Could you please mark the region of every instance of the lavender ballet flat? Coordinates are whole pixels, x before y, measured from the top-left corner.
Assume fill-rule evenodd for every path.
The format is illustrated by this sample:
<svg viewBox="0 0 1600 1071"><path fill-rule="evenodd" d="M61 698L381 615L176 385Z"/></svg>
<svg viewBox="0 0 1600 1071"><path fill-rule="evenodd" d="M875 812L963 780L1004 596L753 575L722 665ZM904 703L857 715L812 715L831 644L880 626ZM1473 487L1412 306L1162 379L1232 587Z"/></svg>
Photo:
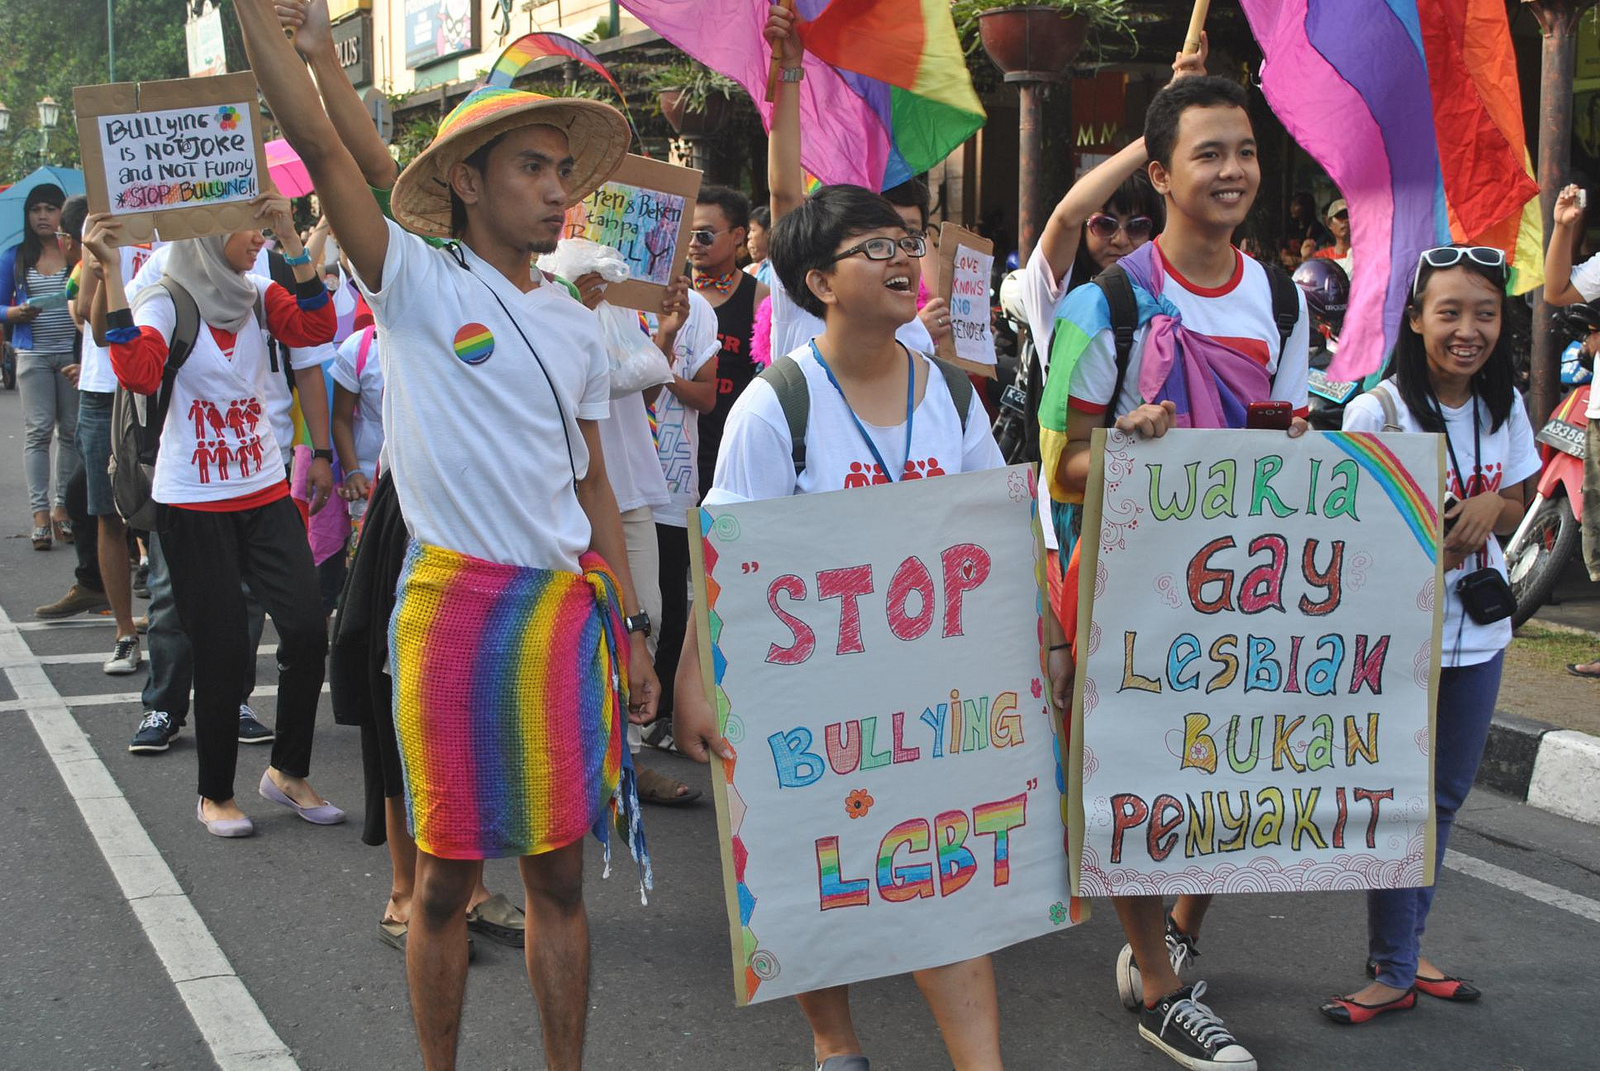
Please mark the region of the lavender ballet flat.
<svg viewBox="0 0 1600 1071"><path fill-rule="evenodd" d="M241 838L251 836L255 830L251 818L209 820L204 817L202 797L197 802L197 818L208 830L213 835L226 838Z"/></svg>
<svg viewBox="0 0 1600 1071"><path fill-rule="evenodd" d="M273 783L269 775L264 772L259 787L260 796L269 801L291 808L303 819L314 824L323 825L335 825L345 821L346 815L343 810L330 803L309 807L302 807L297 804Z"/></svg>

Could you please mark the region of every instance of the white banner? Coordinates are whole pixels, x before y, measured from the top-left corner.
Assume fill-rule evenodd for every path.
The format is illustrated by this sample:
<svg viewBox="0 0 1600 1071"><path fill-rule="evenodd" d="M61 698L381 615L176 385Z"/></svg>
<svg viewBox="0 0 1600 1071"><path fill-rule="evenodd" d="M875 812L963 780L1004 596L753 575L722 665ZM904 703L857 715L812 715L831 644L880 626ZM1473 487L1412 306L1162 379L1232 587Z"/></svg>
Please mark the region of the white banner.
<svg viewBox="0 0 1600 1071"><path fill-rule="evenodd" d="M190 19L186 24L188 68L191 77L201 77L227 73L226 59L220 7L208 4L200 14Z"/></svg>

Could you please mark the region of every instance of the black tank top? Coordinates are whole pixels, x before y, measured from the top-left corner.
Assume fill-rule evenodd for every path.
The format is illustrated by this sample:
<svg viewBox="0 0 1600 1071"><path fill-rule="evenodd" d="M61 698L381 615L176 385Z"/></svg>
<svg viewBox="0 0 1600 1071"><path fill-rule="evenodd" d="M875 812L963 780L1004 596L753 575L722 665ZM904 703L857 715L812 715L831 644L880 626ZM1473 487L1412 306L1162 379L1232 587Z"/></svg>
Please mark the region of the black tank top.
<svg viewBox="0 0 1600 1071"><path fill-rule="evenodd" d="M698 427L699 434L698 463L700 488L702 497L710 488L719 446L729 411L736 400L758 372L750 355L750 345L754 326L756 279L747 273L741 273L742 277L736 289L722 305L715 307L720 345L718 360L716 405L713 410L700 416Z"/></svg>

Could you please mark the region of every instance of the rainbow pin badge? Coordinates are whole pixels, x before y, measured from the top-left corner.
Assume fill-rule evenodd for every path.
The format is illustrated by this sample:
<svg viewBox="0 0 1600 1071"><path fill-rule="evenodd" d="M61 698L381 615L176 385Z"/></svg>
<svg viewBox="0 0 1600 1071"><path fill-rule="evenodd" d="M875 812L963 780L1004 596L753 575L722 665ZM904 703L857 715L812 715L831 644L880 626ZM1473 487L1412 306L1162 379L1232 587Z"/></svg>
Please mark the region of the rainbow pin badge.
<svg viewBox="0 0 1600 1071"><path fill-rule="evenodd" d="M493 353L495 344L493 334L485 325L472 321L460 328L454 337L454 350L459 359L470 365L477 365L487 360Z"/></svg>
<svg viewBox="0 0 1600 1071"><path fill-rule="evenodd" d="M222 130L232 130L237 128L239 124L239 112L232 106L222 106L216 115Z"/></svg>

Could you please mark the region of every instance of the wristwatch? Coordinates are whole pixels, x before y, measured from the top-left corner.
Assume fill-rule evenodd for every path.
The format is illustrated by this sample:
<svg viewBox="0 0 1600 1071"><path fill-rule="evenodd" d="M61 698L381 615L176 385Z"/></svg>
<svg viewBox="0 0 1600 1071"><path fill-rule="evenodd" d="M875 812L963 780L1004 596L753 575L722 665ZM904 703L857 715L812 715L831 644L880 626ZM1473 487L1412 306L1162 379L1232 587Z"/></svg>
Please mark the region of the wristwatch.
<svg viewBox="0 0 1600 1071"><path fill-rule="evenodd" d="M779 81L783 83L798 83L802 81L804 77L804 67L794 67L792 68L780 68L779 77Z"/></svg>
<svg viewBox="0 0 1600 1071"><path fill-rule="evenodd" d="M334 452L330 449L312 449L312 456L313 460L324 460L331 463L334 459Z"/></svg>
<svg viewBox="0 0 1600 1071"><path fill-rule="evenodd" d="M638 613L624 618L625 629L630 633L640 633L647 638L651 635L652 627L650 619L647 613L642 610Z"/></svg>

